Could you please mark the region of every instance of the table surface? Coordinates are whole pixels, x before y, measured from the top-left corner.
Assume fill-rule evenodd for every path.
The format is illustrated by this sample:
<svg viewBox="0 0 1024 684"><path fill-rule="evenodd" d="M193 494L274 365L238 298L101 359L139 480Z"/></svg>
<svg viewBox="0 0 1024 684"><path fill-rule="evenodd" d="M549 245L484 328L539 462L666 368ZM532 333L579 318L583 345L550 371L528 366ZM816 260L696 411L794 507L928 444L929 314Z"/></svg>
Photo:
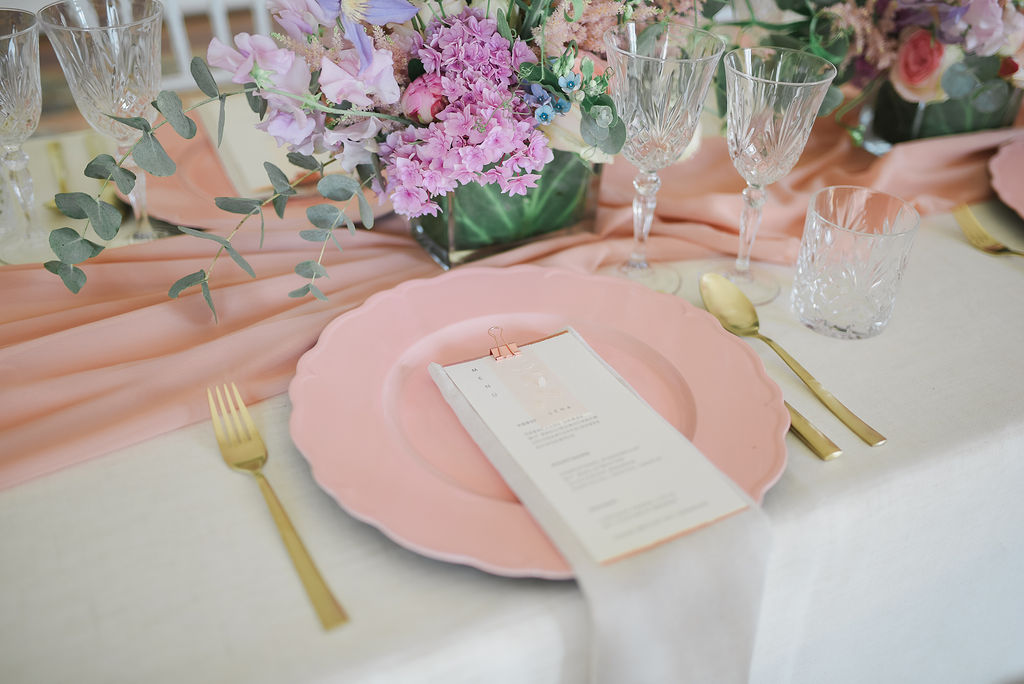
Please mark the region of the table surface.
<svg viewBox="0 0 1024 684"><path fill-rule="evenodd" d="M0 492L0 680L15 682L584 682L587 676L588 630L586 608L575 582L504 578L418 556L345 513L315 482L288 435L289 400L284 394L251 407L271 454L266 472L328 582L352 616L352 623L328 633L321 631L253 480L225 468L207 421ZM786 284L779 300L760 309L763 330L809 368L831 391L890 438L880 449L864 446L817 402L765 344L750 340L788 400L846 449L838 461L820 462L790 434L787 470L763 500L774 531L752 677L755 682L1024 682L1024 499L1016 493L1024 478L1022 278L1024 259L988 255L968 247L949 214L926 218L913 251L893 321L880 337L859 342L824 338L799 325L789 310ZM686 635L664 635L685 647ZM678 265L693 285L689 263Z"/></svg>

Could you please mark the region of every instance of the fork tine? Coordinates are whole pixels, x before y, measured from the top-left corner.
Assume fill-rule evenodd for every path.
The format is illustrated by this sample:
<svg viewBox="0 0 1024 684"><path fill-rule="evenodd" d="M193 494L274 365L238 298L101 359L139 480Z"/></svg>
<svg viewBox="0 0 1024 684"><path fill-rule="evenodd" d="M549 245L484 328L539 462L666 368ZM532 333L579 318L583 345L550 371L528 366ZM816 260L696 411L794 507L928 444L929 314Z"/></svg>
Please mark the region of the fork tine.
<svg viewBox="0 0 1024 684"><path fill-rule="evenodd" d="M222 387L218 385L215 389L216 395L226 434L228 443L233 443L239 440L240 434L236 426L236 418L234 410L230 403L230 396L225 403L226 391L222 392Z"/></svg>
<svg viewBox="0 0 1024 684"><path fill-rule="evenodd" d="M231 386L239 413L248 431L249 437L254 437L258 435L257 429L247 409L246 405L242 399L236 385L232 381ZM227 391L226 386L224 391Z"/></svg>
<svg viewBox="0 0 1024 684"><path fill-rule="evenodd" d="M213 427L218 444L222 445L227 443L227 439L222 420L215 404L213 394L208 386L207 393Z"/></svg>

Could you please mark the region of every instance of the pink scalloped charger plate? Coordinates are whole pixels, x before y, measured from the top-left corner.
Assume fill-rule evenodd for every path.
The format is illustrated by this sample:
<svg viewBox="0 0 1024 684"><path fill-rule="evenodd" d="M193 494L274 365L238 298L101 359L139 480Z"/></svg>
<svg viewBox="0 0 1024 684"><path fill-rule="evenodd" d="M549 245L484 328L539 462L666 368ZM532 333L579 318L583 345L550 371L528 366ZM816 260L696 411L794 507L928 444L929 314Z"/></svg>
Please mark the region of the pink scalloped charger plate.
<svg viewBox="0 0 1024 684"><path fill-rule="evenodd" d="M989 166L992 186L1002 202L1011 208L1024 219L1024 136L1020 136L1001 146L997 153L989 160Z"/></svg>
<svg viewBox="0 0 1024 684"><path fill-rule="evenodd" d="M789 421L779 388L767 375L760 359L744 342L724 331L714 318L680 298L653 292L627 280L524 265L501 269L466 267L430 279L412 280L369 298L362 306L335 319L323 331L316 345L301 358L289 390L293 408L289 426L295 443L310 465L316 481L351 515L373 525L401 545L431 558L470 565L497 575L562 579L573 576L569 566L459 423L427 373L430 361L446 364L486 355L493 342L487 329L500 325L507 342L527 342L572 327L660 413L687 437L717 466L757 501L781 475L786 465L785 436Z"/></svg>

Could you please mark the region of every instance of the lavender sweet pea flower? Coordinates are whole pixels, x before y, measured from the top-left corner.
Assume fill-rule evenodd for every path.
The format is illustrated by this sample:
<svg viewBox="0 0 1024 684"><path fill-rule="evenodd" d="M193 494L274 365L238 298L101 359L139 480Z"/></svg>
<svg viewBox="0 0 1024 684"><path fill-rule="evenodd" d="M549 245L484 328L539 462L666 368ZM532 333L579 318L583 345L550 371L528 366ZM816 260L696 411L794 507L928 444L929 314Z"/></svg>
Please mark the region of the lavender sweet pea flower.
<svg viewBox="0 0 1024 684"><path fill-rule="evenodd" d="M335 17L329 17L325 11L316 0L267 0L267 6L268 10L288 36L300 42L304 42L306 37L314 33L320 25L329 25Z"/></svg>
<svg viewBox="0 0 1024 684"><path fill-rule="evenodd" d="M364 22L374 25L383 25L390 22L404 23L418 13L418 9L405 0L316 0L329 18L338 18L344 30L344 37L354 44L359 54L361 67L364 68L371 64L373 53L373 44L360 22Z"/></svg>
<svg viewBox="0 0 1024 684"><path fill-rule="evenodd" d="M961 42L964 29L962 18L968 9L968 5L954 5L947 2L905 0L899 3L899 9L896 15L896 27L901 30L909 26L918 26L929 29L934 26L937 18L936 36L941 42L949 44Z"/></svg>

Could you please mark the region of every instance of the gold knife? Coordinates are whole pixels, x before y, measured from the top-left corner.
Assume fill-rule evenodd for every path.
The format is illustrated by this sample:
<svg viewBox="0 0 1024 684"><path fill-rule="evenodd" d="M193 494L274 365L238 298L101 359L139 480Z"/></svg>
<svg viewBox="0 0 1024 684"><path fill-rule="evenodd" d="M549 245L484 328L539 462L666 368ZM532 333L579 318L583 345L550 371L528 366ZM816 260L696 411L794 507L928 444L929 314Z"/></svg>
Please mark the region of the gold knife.
<svg viewBox="0 0 1024 684"><path fill-rule="evenodd" d="M787 402L785 403L791 418L790 431L809 447L816 456L822 460L829 461L841 455L842 451L832 440Z"/></svg>

